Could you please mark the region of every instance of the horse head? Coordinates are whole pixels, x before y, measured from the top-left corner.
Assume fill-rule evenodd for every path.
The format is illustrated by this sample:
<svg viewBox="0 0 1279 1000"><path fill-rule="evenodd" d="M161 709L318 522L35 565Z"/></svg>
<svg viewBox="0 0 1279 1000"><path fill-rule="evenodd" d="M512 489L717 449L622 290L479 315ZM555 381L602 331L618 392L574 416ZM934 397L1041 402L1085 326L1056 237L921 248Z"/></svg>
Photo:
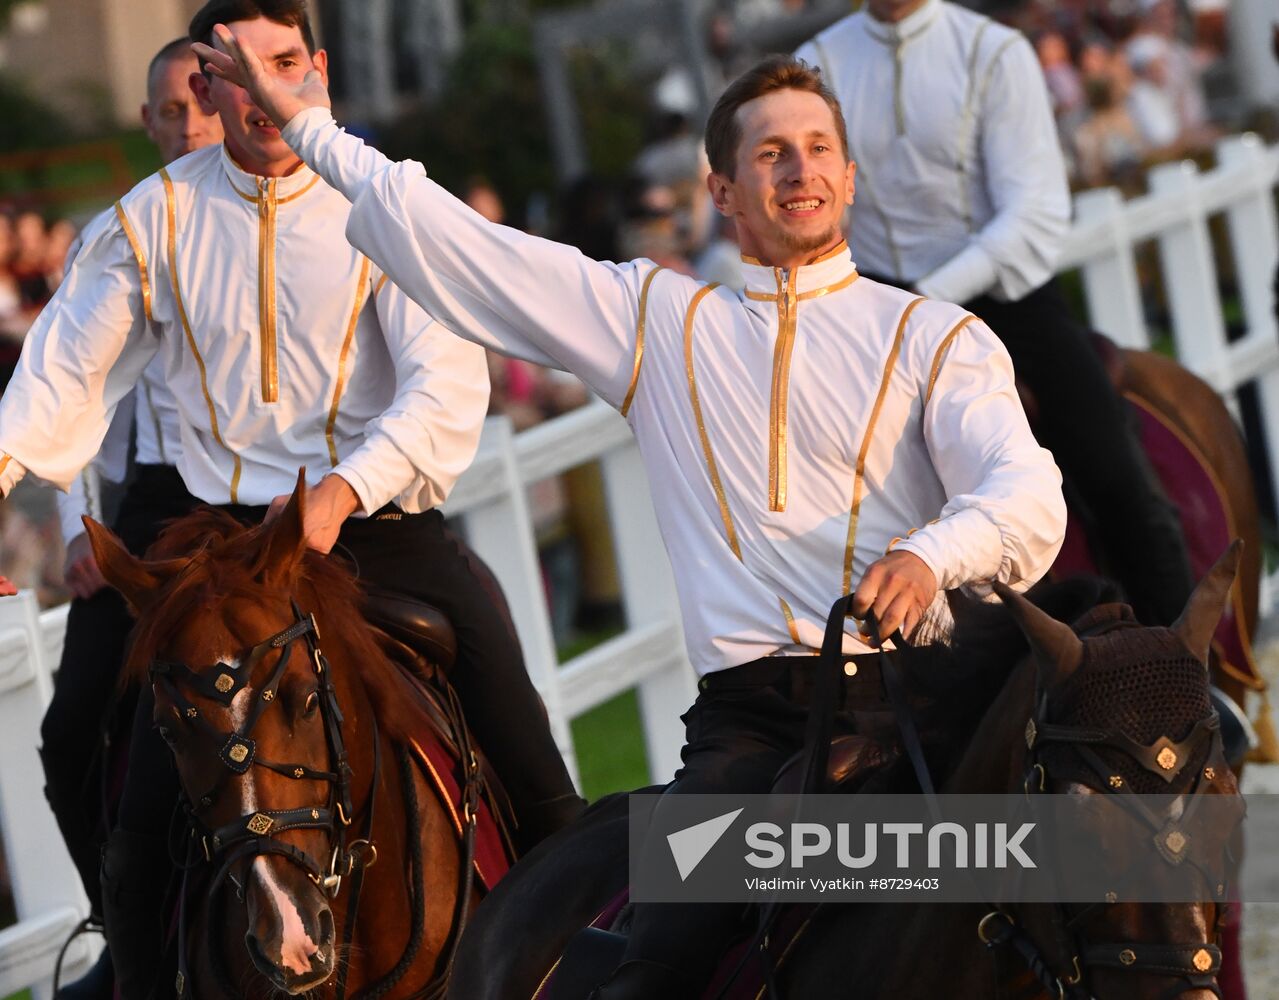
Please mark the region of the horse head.
<svg viewBox="0 0 1279 1000"><path fill-rule="evenodd" d="M249 529L216 510L199 513L167 530L151 553L195 552L180 558L135 559L105 527L89 524L90 539L104 576L128 601L138 618L128 667L133 676L150 678L155 697L154 724L173 751L188 814L188 862L209 861L213 870L210 898L226 882L243 901L245 943L253 965L275 988L296 994L315 987L330 976L337 961L334 917L329 905L358 848L347 838L353 792L343 733L343 711L354 711L352 686L328 669L313 611L323 598L319 588L303 568L320 560L307 554L303 524L305 489L302 477L284 513L268 524ZM210 920L211 935L219 936L227 929Z"/></svg>
<svg viewBox="0 0 1279 1000"><path fill-rule="evenodd" d="M1187 842L1179 824L1195 810L1198 795L1238 796L1238 785L1224 758L1216 713L1210 703L1207 664L1210 642L1236 574L1241 545L1236 541L1195 589L1178 621L1170 628L1143 628L1128 614L1096 614L1072 629L1004 586L997 589L1031 646L1037 674L1035 706L1025 725L1025 791L1111 797L1150 832L1143 842L1172 868L1179 864ZM1060 985L1061 997L1203 1000L1215 994L1221 955L1214 941L1226 899L1225 867L1235 830L1209 826L1213 843L1198 844L1200 855L1222 859L1219 869L1203 872L1203 902L1155 905L1124 898L1121 875L1105 904L1034 906L1008 911ZM1122 873L1127 866L1123 850L1102 840L1097 863ZM994 913L982 936L1011 933ZM1154 815L1146 803L1169 802L1164 812ZM1147 859L1127 858L1134 865Z"/></svg>

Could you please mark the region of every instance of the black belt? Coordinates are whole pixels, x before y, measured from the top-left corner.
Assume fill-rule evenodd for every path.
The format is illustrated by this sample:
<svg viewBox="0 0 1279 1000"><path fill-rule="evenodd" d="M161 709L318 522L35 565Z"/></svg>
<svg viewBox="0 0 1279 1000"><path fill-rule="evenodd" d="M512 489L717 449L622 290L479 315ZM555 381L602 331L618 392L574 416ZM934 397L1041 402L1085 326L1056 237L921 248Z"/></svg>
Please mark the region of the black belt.
<svg viewBox="0 0 1279 1000"><path fill-rule="evenodd" d="M743 692L771 687L798 705L805 706L809 704L814 687L819 661L817 656L796 655L792 656L769 656L705 675L699 682L699 690L710 695ZM845 654L840 657L844 709L878 708L887 705L887 694L882 680L880 657L877 653Z"/></svg>

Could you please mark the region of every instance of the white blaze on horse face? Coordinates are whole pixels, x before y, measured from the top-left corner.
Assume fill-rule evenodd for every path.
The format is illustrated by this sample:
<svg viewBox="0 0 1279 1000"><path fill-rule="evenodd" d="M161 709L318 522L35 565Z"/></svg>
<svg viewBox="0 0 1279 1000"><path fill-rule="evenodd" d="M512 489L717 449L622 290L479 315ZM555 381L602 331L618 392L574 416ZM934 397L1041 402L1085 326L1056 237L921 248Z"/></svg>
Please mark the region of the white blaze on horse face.
<svg viewBox="0 0 1279 1000"><path fill-rule="evenodd" d="M310 957L319 950L307 933L295 903L278 880L266 857L257 857L251 866L251 876L258 880L261 890L270 901L277 914L280 926L281 966L301 976L311 971ZM242 733L253 699L252 689L245 687L237 693L230 706L231 720L234 731ZM251 766L239 780L242 816L249 817L258 810L254 771ZM234 669L239 669L239 659L224 656L221 660Z"/></svg>

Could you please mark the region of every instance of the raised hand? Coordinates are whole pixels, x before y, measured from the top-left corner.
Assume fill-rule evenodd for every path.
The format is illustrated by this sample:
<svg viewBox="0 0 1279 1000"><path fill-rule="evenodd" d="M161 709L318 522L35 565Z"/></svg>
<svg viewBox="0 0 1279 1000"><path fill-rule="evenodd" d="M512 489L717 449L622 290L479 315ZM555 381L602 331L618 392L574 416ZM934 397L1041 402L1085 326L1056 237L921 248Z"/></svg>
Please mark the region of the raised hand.
<svg viewBox="0 0 1279 1000"><path fill-rule="evenodd" d="M308 72L300 84L293 84L278 77L267 69L251 46L243 45L225 25L219 24L214 27L215 47L193 42L192 48L203 66L211 73L247 90L254 102L269 115L276 127L282 129L296 114L313 107L331 107L331 102L321 74L315 70Z"/></svg>

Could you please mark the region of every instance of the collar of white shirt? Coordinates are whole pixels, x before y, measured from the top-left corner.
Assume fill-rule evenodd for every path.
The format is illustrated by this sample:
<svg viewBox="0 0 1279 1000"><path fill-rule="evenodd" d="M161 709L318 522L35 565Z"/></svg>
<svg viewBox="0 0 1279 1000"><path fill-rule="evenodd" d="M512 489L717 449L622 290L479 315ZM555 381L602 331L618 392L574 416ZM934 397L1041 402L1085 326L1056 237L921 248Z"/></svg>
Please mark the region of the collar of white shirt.
<svg viewBox="0 0 1279 1000"><path fill-rule="evenodd" d="M885 44L893 45L908 41L921 34L933 24L942 9L942 0L927 0L920 8L898 22L892 23L880 22L867 13L863 20L867 33L876 40Z"/></svg>
<svg viewBox="0 0 1279 1000"><path fill-rule="evenodd" d="M846 241L842 241L837 247L792 270L789 277L785 269L767 266L754 257L742 255L746 297L756 300L775 300L786 291L792 291L799 298L817 297L851 284L857 277L856 266L851 257L851 251Z"/></svg>
<svg viewBox="0 0 1279 1000"><path fill-rule="evenodd" d="M249 201L257 201L261 192L269 191L274 180L274 197L277 202L289 200L306 192L319 181L319 177L306 164L299 161L298 166L288 175L277 178L268 178L247 172L235 162L224 142L221 148L221 161L228 180L239 195Z"/></svg>

